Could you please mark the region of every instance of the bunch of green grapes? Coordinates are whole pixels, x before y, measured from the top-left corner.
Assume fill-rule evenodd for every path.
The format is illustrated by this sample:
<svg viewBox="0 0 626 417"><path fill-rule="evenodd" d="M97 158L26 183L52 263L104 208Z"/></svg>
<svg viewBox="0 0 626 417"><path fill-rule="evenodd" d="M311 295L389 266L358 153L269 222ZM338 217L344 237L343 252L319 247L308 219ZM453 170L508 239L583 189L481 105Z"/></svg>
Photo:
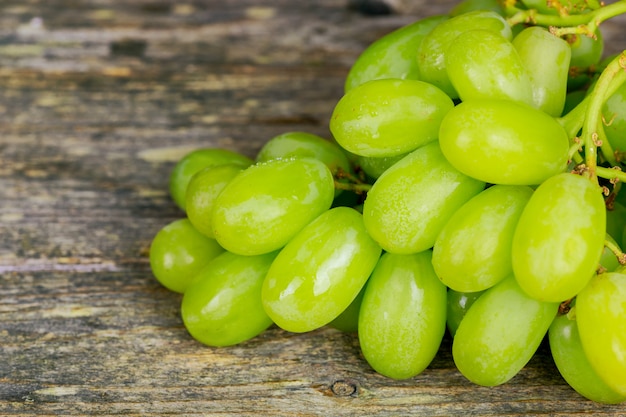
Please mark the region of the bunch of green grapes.
<svg viewBox="0 0 626 417"><path fill-rule="evenodd" d="M459 373L480 386L505 384L524 367L547 337L555 363L563 378L582 396L604 404L626 401L626 257L620 248L626 245L626 193L621 190L626 142L626 52L605 58L599 23L626 12L626 0L606 5L590 0L464 1L446 15L424 18L386 35L365 49L347 75L344 95L337 102L330 119L330 140L307 132L288 132L267 140L254 159L223 149L199 149L181 159L170 176L170 194L187 216L162 228L151 243L150 258L153 274L165 287L182 294L181 317L191 336L209 346L229 346L251 339L273 325L290 332L307 332L326 326L357 333L364 358L375 371L394 379L411 378L427 368L439 350L446 330L452 337L452 354Z"/></svg>

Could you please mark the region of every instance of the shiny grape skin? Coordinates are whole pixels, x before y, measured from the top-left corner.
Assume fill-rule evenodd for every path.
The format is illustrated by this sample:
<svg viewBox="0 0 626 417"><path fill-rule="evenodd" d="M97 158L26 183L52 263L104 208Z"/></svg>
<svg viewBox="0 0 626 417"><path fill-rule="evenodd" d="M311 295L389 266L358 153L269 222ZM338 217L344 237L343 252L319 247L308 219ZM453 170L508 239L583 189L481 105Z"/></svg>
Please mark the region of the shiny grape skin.
<svg viewBox="0 0 626 417"><path fill-rule="evenodd" d="M626 401L626 396L618 394L609 387L598 375L592 367L582 347L576 319L570 319L567 313L556 317L549 329L549 343L552 356L559 371L568 384L582 396L596 402L608 404L616 404Z"/></svg>
<svg viewBox="0 0 626 417"><path fill-rule="evenodd" d="M346 150L357 155L371 157L391 157L406 153L437 139L440 123L445 114L454 107L453 101L440 89L428 83L417 80L386 79L368 81L348 91L336 104L331 116L329 127L337 143Z"/></svg>
<svg viewBox="0 0 626 417"><path fill-rule="evenodd" d="M603 196L599 186L585 177L569 173L562 173L547 180L536 189L521 215L513 237L512 256L514 274L518 282L525 292L536 299L553 302L565 301L577 295L586 285L595 273L599 263L606 235L606 210Z"/></svg>
<svg viewBox="0 0 626 417"><path fill-rule="evenodd" d="M383 254L370 278L361 305L358 326L358 333L361 349L366 360L378 373L394 379L403 379L410 378L422 372L431 362L439 349L446 327L446 288L437 278L431 264L431 250L409 255Z"/></svg>
<svg viewBox="0 0 626 417"><path fill-rule="evenodd" d="M626 396L626 354L626 319L626 274L614 272L609 272L594 276L593 280L576 296L576 316L581 342L586 355L594 369L603 381L620 395Z"/></svg>
<svg viewBox="0 0 626 417"><path fill-rule="evenodd" d="M513 38L512 43L518 53L521 62L528 72L532 89L532 100L530 104L554 117L561 117L565 104L571 57L571 48L565 40L550 33L547 29L535 25L524 29ZM550 62L550 71L546 71L545 62Z"/></svg>
<svg viewBox="0 0 626 417"><path fill-rule="evenodd" d="M445 56L445 64L448 77L462 101L478 99L503 99L523 102L529 105L533 105L533 94L530 76L520 57L518 52L510 40L493 31L480 29L466 31L459 35L449 47Z"/></svg>
<svg viewBox="0 0 626 417"><path fill-rule="evenodd" d="M254 256L242 256L225 251L206 265L198 274L183 296L181 307L181 315L186 329L197 341L210 346L231 346L253 338L269 327L273 323L263 309L261 298L261 287L266 274L277 253L272 253Z"/></svg>
<svg viewBox="0 0 626 417"><path fill-rule="evenodd" d="M461 292L475 292L485 290L513 273L511 254L513 237L518 221L533 192L529 186L495 185L486 189L468 201L453 214L437 237L433 250L433 265L438 276L448 287Z"/></svg>
<svg viewBox="0 0 626 417"><path fill-rule="evenodd" d="M295 158L291 159L278 159L256 164L243 171L230 181L215 200L212 214L213 234L220 245L231 252L243 255L255 255L272 252L281 248L297 233L311 221L330 207L335 195L334 180L330 170L323 162L310 158Z"/></svg>
<svg viewBox="0 0 626 417"><path fill-rule="evenodd" d="M469 380L481 386L496 386L508 382L525 366L535 353L557 313L560 303L549 303L536 300L526 295L512 275L484 292L473 304L462 319L454 337L452 350L454 362L461 373Z"/></svg>
<svg viewBox="0 0 626 417"><path fill-rule="evenodd" d="M444 155L455 168L467 175L488 183L511 185L534 185L539 184L551 177L566 170L569 158L569 140L566 131L554 118L541 111L523 103L508 100L482 99L463 102L447 113L441 124L439 134L439 142Z"/></svg>
<svg viewBox="0 0 626 417"><path fill-rule="evenodd" d="M264 307L268 314L279 327L292 332L304 332L314 330L330 323L345 311L363 287L375 266L382 251L380 247L366 232L361 213L349 207L337 207L323 213L304 228L282 249L268 272L263 286L262 297Z"/></svg>
<svg viewBox="0 0 626 417"><path fill-rule="evenodd" d="M179 293L184 293L186 289L191 283L198 272L212 259L222 253L224 249L213 239L202 234L196 230L188 219L184 218L172 221L157 232L151 243L149 255L149 259L152 272L156 279L164 286L170 290Z"/></svg>

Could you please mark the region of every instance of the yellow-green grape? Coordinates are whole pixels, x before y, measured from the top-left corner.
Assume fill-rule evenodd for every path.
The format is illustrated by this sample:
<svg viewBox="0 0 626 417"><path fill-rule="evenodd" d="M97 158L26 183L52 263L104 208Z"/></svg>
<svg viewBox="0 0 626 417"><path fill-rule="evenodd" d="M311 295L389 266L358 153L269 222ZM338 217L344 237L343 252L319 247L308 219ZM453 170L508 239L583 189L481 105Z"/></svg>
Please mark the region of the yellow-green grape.
<svg viewBox="0 0 626 417"><path fill-rule="evenodd" d="M193 280L196 274L212 259L222 253L224 249L213 239L202 234L196 230L188 219L184 218L173 221L162 228L155 236L151 243L149 255L151 270L156 279L165 287L174 292L183 293Z"/></svg>
<svg viewBox="0 0 626 417"><path fill-rule="evenodd" d="M362 289L375 266L381 253L381 248L368 235L363 224L362 215L354 209L346 207L337 207L325 212L302 229L280 252L268 272L263 285L262 296L264 308L275 323L283 329L294 332L304 332L314 330L330 323L346 310Z"/></svg>
<svg viewBox="0 0 626 417"><path fill-rule="evenodd" d="M446 288L437 278L431 265L431 250L416 254L400 255L387 253L383 254L372 274L362 300L358 326L359 341L363 355L372 368L382 375L396 379L410 378L422 372L433 360L440 346L446 327Z"/></svg>

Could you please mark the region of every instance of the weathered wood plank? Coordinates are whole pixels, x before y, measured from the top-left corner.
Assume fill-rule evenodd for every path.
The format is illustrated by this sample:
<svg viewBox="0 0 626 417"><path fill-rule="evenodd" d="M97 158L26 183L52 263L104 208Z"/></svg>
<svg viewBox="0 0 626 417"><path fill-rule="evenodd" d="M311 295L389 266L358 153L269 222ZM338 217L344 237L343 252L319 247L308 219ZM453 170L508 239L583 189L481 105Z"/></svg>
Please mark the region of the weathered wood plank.
<svg viewBox="0 0 626 417"><path fill-rule="evenodd" d="M507 385L491 389L473 386L455 370L447 338L437 358L423 374L406 381L392 381L373 372L360 355L357 337L326 328L307 334L290 334L275 327L241 346L219 349L206 348L190 338L179 317L180 296L163 289L151 275L147 259L150 241L159 228L182 215L167 196L167 179L174 162L185 152L201 146L221 146L253 156L266 140L287 130L303 130L328 136L327 122L350 65L366 45L385 33L415 19L447 10L454 1L414 2L411 15L366 16L347 7L348 1L326 0L313 2L236 0L135 0L4 0L0 6L0 353L0 415L210 415L333 416L450 415L626 415L624 406L601 406L585 400L564 384L544 345L526 368ZM626 44L621 23L606 23L610 53Z"/></svg>

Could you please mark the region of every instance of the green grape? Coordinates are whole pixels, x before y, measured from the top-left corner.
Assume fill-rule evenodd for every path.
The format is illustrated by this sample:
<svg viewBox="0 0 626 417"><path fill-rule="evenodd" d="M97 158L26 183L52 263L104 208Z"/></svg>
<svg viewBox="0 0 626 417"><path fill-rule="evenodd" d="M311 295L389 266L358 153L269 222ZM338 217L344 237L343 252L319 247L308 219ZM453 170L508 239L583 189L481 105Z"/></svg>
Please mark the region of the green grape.
<svg viewBox="0 0 626 417"><path fill-rule="evenodd" d="M451 336L454 337L459 326L464 316L473 304L485 291L471 292L459 292L452 289L448 288L447 295L447 299L446 320L447 328Z"/></svg>
<svg viewBox="0 0 626 417"><path fill-rule="evenodd" d="M228 346L237 344L250 339L260 334L273 323L265 312L261 300L261 291L263 280L277 253L249 256L243 256L225 252L213 260L199 272L193 284L189 286L182 299L181 314L185 327L192 337L202 343L211 346Z"/></svg>
<svg viewBox="0 0 626 417"><path fill-rule="evenodd" d="M586 355L597 374L610 388L620 395L626 396L626 326L626 274L613 272L608 272L594 277L589 284L578 295L576 299L576 316L581 342Z"/></svg>
<svg viewBox="0 0 626 417"><path fill-rule="evenodd" d="M564 314L556 317L550 327L548 334L551 353L558 370L567 383L577 392L584 397L593 401L606 404L616 404L626 401L626 395L618 394L603 381L593 369L583 349L581 342L576 319L569 317L573 314Z"/></svg>
<svg viewBox="0 0 626 417"><path fill-rule="evenodd" d="M365 284L380 257L381 249L368 235L363 224L362 215L354 209L346 207L338 207L327 211L311 222L303 229L281 250L267 274L262 291L262 299L265 310L276 324L287 331L296 332L304 332L313 330L328 324L338 317L351 303Z"/></svg>
<svg viewBox="0 0 626 417"><path fill-rule="evenodd" d="M194 174L203 169L209 166L233 163L241 165L244 167L250 166L253 162L250 158L230 150L214 148L203 148L190 152L180 159L171 172L169 180L169 191L174 201L181 209L185 210L186 198L186 190L189 182Z"/></svg>
<svg viewBox="0 0 626 417"><path fill-rule="evenodd" d="M599 262L606 235L606 213L603 196L600 187L585 177L568 173L563 173L550 178L539 186L532 195L520 218L513 238L512 257L514 274L519 284L530 296L540 300L555 302L565 301L573 297L584 288L594 274Z"/></svg>
<svg viewBox="0 0 626 417"><path fill-rule="evenodd" d="M430 84L415 80L383 79L368 82L352 89L343 96L335 106L330 122L330 129L334 137L341 147L354 154L371 157L392 157L408 152L437 139L440 122L444 116L454 105L451 99L439 89Z"/></svg>
<svg viewBox="0 0 626 417"><path fill-rule="evenodd" d="M556 316L559 304L539 301L527 296L513 277L508 277L483 293L469 309L459 325L453 340L452 352L454 361L459 371L469 380L481 386L495 386L505 383L515 376L528 362L536 351L547 332L552 321Z"/></svg>
<svg viewBox="0 0 626 417"><path fill-rule="evenodd" d="M515 36L512 42L519 55L521 62L528 72L530 80L532 93L532 100L530 104L554 117L559 117L563 112L565 102L571 55L571 49L566 41L550 33L547 29L536 26L532 26L523 30ZM550 62L550 69L546 71L546 62Z"/></svg>
<svg viewBox="0 0 626 417"><path fill-rule="evenodd" d="M533 105L533 91L529 74L516 49L509 39L504 38L499 33L489 30L475 29L466 31L459 35L448 48L444 57L447 74L459 97L463 101L478 99L505 99L523 102L529 105Z"/></svg>
<svg viewBox="0 0 626 417"><path fill-rule="evenodd" d="M602 117L606 122L603 126L606 136L614 151L626 152L626 83L620 86L618 90L607 99L604 104L602 110Z"/></svg>
<svg viewBox="0 0 626 417"><path fill-rule="evenodd" d="M323 162L309 158L298 158L294 159L277 159L254 165L243 171L230 181L218 196L214 203L212 223L214 236L221 246L230 251L242 255L255 255L271 252L282 247L307 224L330 207L334 197L334 182L331 172Z"/></svg>
<svg viewBox="0 0 626 417"><path fill-rule="evenodd" d="M395 164L381 175L369 191L363 207L363 217L368 233L388 252L406 254L421 252L432 247L438 235L454 212L472 197L484 189L484 183L462 174L449 164L435 141L414 151Z"/></svg>
<svg viewBox="0 0 626 417"><path fill-rule="evenodd" d="M449 13L452 17L466 13L479 10L492 11L497 13L500 15L504 15L504 10L499 0L463 0L458 3L451 9Z"/></svg>
<svg viewBox="0 0 626 417"><path fill-rule="evenodd" d="M599 263L601 267L602 267L608 271L616 271L620 266L619 260L615 254L606 246L604 246L600 259ZM606 240L612 243L618 247L622 246L618 244L612 236L607 233L605 237Z"/></svg>
<svg viewBox="0 0 626 417"><path fill-rule="evenodd" d="M214 238L212 216L212 212L215 201L217 197L229 182L242 171L246 167L236 164L224 164L218 165L210 166L201 170L192 176L189 182L186 192L186 211L188 219L199 232L209 237Z"/></svg>
<svg viewBox="0 0 626 417"><path fill-rule="evenodd" d="M372 368L382 375L396 379L410 378L422 372L431 362L439 349L446 327L446 287L440 283L432 268L430 250L410 255L383 254L372 274L364 295L359 316L358 329L359 342L363 355Z"/></svg>
<svg viewBox="0 0 626 417"><path fill-rule="evenodd" d="M565 171L568 163L569 141L566 131L554 118L539 110L525 104L508 100L485 100L464 101L447 113L440 126L439 140L442 151L449 162L462 173L488 183L515 185L532 185L539 184L554 175Z"/></svg>
<svg viewBox="0 0 626 417"><path fill-rule="evenodd" d="M358 330L358 319L363 296L367 287L367 283L366 283L355 298L345 310L336 318L329 323L329 326L346 333L356 333Z"/></svg>
<svg viewBox="0 0 626 417"><path fill-rule="evenodd" d="M406 79L418 79L417 63L415 57L415 52L423 37L439 23L448 17L442 16L432 16L417 21L397 29L378 39L366 48L360 55L350 69L345 81L344 91L347 92L353 88L368 81L387 78Z"/></svg>
<svg viewBox="0 0 626 417"><path fill-rule="evenodd" d="M308 157L316 159L325 163L333 174L342 171L348 173L352 172L351 164L348 158L342 149L336 144L319 136L304 132L286 132L267 141L259 151L256 158L257 163L260 163L275 159L282 159L298 157Z"/></svg>
<svg viewBox="0 0 626 417"><path fill-rule="evenodd" d="M379 178L382 174L384 172L405 156L407 154L401 154L396 156L390 157L369 157L359 156L357 160L358 166L371 178L375 179Z"/></svg>
<svg viewBox="0 0 626 417"><path fill-rule="evenodd" d="M522 212L533 192L530 187L522 186L494 185L472 198L455 212L439 234L433 247L433 266L441 281L450 288L462 292L475 292L484 290L494 285L501 280L512 274L511 250L514 232Z"/></svg>
<svg viewBox="0 0 626 417"><path fill-rule="evenodd" d="M165 287L174 292L183 293L193 280L195 275L212 259L222 253L224 249L213 239L207 237L196 230L187 218L175 220L158 231L151 243L149 254L149 259L152 272L156 279Z"/></svg>
<svg viewBox="0 0 626 417"><path fill-rule="evenodd" d="M507 39L512 39L511 27L500 14L489 10L477 10L455 16L440 23L425 36L417 49L417 63L419 79L432 84L442 90L452 98L458 98L458 95L447 75L445 57L447 50L455 41L458 36L467 30L480 29L490 30L500 34Z"/></svg>

